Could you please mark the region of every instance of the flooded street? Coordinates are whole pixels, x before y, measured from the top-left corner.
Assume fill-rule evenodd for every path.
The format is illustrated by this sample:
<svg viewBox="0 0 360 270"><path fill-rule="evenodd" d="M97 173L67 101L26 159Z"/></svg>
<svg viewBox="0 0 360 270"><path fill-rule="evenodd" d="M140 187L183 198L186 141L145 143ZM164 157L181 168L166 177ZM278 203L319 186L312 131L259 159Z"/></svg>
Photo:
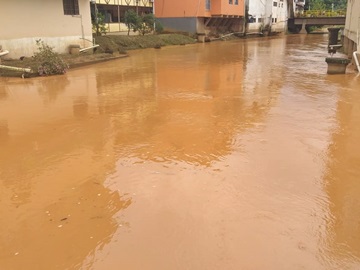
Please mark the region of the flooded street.
<svg viewBox="0 0 360 270"><path fill-rule="evenodd" d="M117 270L202 269L211 270L360 269L360 78L354 74L326 75L327 35L293 35L273 39L253 39L169 47L130 52L130 57L73 70L66 75L23 80L16 78L0 78L0 270L27 270L72 269Z"/></svg>

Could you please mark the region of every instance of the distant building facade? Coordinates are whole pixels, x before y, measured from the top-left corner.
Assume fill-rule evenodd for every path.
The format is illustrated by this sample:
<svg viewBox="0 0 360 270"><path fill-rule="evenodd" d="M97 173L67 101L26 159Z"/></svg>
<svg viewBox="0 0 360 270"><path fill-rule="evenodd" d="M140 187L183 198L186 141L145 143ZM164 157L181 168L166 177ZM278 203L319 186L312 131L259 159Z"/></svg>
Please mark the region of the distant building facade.
<svg viewBox="0 0 360 270"><path fill-rule="evenodd" d="M245 19L245 11L244 0L181 0L155 0L155 15L164 26L165 30L176 31L181 31L200 34L207 34L211 32L240 32L244 31Z"/></svg>
<svg viewBox="0 0 360 270"><path fill-rule="evenodd" d="M295 13L299 14L297 13L301 13L300 14L304 11L305 5L305 0L294 0L295 6L294 4L295 11L294 9Z"/></svg>
<svg viewBox="0 0 360 270"><path fill-rule="evenodd" d="M92 0L91 11L92 17L96 16L95 15L95 9L100 13L104 15L105 21L107 28L107 32L112 32L127 31L128 29L126 25L124 20L126 11L130 10L134 10L140 15L142 14L153 13L153 8L154 0Z"/></svg>
<svg viewBox="0 0 360 270"><path fill-rule="evenodd" d="M261 32L267 30L274 32L287 32L287 23L289 15L289 9L290 7L287 0L248 0L248 24L247 31L251 33L252 32Z"/></svg>

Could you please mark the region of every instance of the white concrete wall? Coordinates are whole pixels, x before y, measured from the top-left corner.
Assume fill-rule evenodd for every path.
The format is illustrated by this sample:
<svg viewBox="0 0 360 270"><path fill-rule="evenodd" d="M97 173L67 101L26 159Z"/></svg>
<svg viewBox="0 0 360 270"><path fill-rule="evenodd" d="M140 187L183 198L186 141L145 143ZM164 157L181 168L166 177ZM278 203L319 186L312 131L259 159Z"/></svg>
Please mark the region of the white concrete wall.
<svg viewBox="0 0 360 270"><path fill-rule="evenodd" d="M268 0L249 0L249 14L252 15L255 21L251 23L248 24L248 31L251 32L259 32L259 30L262 24L266 24L265 23L259 22L259 18L265 20L266 6L266 1Z"/></svg>
<svg viewBox="0 0 360 270"><path fill-rule="evenodd" d="M288 9L287 0L279 1L281 0L276 0L277 4L276 8L273 4L272 11L272 28L271 26L272 31L281 32L286 32L287 28L288 13L287 15Z"/></svg>
<svg viewBox="0 0 360 270"><path fill-rule="evenodd" d="M36 48L36 40L41 39L54 48L54 50L60 53L67 53L69 44L79 44L82 48L91 45L92 33L90 6L89 0L79 0L79 8L81 16L64 15L62 0L18 0L16 1L1 1L0 16L0 43L4 50L9 50L10 54L6 57L15 58L22 56L32 56ZM91 41L84 41L82 37L89 40Z"/></svg>
<svg viewBox="0 0 360 270"><path fill-rule="evenodd" d="M360 51L360 42L359 38L360 32L360 1L358 0L348 0L347 11L346 19L346 23L344 31L344 35L351 40L357 44L357 50Z"/></svg>
<svg viewBox="0 0 360 270"><path fill-rule="evenodd" d="M249 0L249 14L253 16L256 22L250 23L248 25L249 32L258 32L262 24L264 26L268 24L271 25L272 31L283 32L287 31L287 21L288 17L287 0L282 1L278 0ZM275 7L273 2L277 2L277 6ZM259 18L262 18L263 22L259 22ZM276 17L276 22L274 21Z"/></svg>

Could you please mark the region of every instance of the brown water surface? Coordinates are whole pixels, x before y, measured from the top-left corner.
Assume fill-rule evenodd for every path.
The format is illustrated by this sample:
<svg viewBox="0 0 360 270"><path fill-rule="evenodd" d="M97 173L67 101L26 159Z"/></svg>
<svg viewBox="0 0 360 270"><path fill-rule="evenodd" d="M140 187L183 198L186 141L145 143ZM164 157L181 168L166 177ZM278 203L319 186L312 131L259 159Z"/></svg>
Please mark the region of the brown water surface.
<svg viewBox="0 0 360 270"><path fill-rule="evenodd" d="M134 269L138 270L181 269L270 269L360 269L360 78L354 74L326 76L327 36L295 35L281 38L245 40L164 48L160 50L135 51L127 58L70 71L67 75L26 80L0 78L0 270L94 269L99 270Z"/></svg>

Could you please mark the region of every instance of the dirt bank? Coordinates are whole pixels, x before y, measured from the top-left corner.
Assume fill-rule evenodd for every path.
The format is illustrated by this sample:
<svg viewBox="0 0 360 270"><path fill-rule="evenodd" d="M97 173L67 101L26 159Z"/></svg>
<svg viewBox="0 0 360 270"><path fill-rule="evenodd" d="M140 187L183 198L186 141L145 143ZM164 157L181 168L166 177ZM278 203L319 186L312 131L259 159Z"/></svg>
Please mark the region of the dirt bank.
<svg viewBox="0 0 360 270"><path fill-rule="evenodd" d="M182 45L194 43L197 41L189 36L178 34L163 34L161 35L131 36L122 36L112 35L97 37L95 39L96 44L100 45L96 50L83 53L79 55L73 55L67 54L61 55L62 59L69 65L69 69L77 67L96 63L115 59L127 56L126 51L128 50L150 48L174 45ZM36 72L40 63L35 62L31 56L27 58L6 60L2 59L1 65L24 68L31 68L33 72L31 74L20 71L12 71L0 69L0 77L19 77L24 74L27 77L35 77L40 75Z"/></svg>

